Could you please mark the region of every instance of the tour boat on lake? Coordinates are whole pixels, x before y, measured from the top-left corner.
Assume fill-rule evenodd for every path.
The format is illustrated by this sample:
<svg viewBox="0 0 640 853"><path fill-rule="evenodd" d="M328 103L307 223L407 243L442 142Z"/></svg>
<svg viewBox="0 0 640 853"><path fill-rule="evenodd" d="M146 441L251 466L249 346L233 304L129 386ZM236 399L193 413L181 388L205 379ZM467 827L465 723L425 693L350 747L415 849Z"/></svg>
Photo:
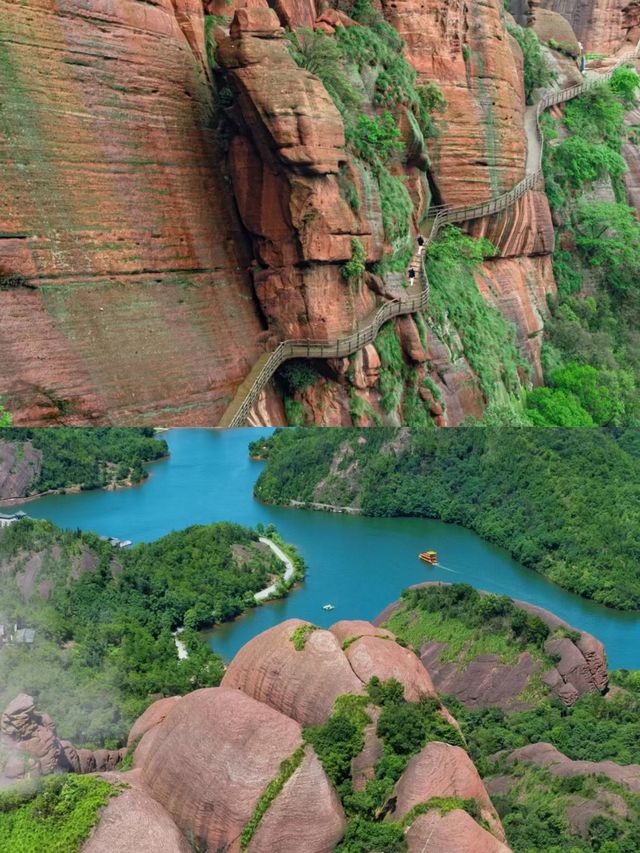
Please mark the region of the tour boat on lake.
<svg viewBox="0 0 640 853"><path fill-rule="evenodd" d="M437 564L437 553L434 551L426 551L419 554L419 559L424 562L429 563L427 564L433 565Z"/></svg>

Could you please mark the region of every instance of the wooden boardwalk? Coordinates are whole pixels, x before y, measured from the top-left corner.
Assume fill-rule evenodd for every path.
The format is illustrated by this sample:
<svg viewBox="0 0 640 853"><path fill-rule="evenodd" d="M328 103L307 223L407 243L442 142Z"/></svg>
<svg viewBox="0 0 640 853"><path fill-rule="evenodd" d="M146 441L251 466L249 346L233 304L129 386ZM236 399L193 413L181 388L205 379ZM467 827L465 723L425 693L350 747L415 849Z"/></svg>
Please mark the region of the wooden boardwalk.
<svg viewBox="0 0 640 853"><path fill-rule="evenodd" d="M259 395L281 364L292 358L338 358L348 356L374 340L381 326L391 318L414 313L427 307L429 295L429 285L424 263L424 256L430 243L436 240L440 229L447 224L464 222L498 213L512 206L527 192L543 180L542 155L544 140L539 121L541 114L552 106L568 101L583 94L610 77L617 68L637 58L640 52L640 41L634 50L622 55L612 67L602 74L591 73L582 83L560 90L549 90L534 106L527 108L525 115L525 131L527 138L526 176L510 190L482 203L459 207L443 207L432 209L433 214L425 230L424 252L415 251L408 268L416 270L416 276L404 294L386 302L372 315L362 321L358 330L350 335L331 341L309 340L289 340L281 342L275 350L260 357L235 393L219 423L219 427L243 426Z"/></svg>

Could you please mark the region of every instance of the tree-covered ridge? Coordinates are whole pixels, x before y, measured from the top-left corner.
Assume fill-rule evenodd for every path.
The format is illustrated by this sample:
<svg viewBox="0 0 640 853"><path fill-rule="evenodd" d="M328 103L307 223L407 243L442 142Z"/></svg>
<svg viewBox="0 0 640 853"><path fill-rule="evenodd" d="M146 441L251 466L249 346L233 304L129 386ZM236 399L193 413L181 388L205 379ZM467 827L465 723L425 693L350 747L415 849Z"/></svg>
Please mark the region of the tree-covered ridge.
<svg viewBox="0 0 640 853"><path fill-rule="evenodd" d="M116 747L123 744L131 724L154 697L186 693L199 687L217 685L223 674L223 661L204 644L195 630L233 618L256 603L253 595L283 573L283 566L270 549L257 541L257 533L237 525L224 523L191 527L129 550L116 549L93 534L60 530L49 522L26 519L0 532L0 621L11 625L16 622L36 630L33 647L10 644L0 648L0 707L4 707L19 691L31 693L39 707L55 719L61 736L81 745ZM173 631L183 626L180 638L189 651L188 659L178 660Z"/></svg>
<svg viewBox="0 0 640 853"><path fill-rule="evenodd" d="M466 525L488 540L505 547L520 562L567 589L618 609L640 608L640 579L637 568L640 557L640 464L637 430L466 429L450 430L290 430L276 432L268 444L268 462L255 486L255 495L264 501L287 504L292 500L360 507L363 514L383 516L423 516ZM330 467L340 449L341 457L333 474Z"/></svg>
<svg viewBox="0 0 640 853"><path fill-rule="evenodd" d="M42 454L41 470L38 480L31 485L30 493L39 493L76 486L86 489L102 488L113 483L139 482L147 476L144 465L168 455L168 446L163 439L156 437L153 428L63 428L39 429L9 428L2 431L0 439L18 444L28 443Z"/></svg>

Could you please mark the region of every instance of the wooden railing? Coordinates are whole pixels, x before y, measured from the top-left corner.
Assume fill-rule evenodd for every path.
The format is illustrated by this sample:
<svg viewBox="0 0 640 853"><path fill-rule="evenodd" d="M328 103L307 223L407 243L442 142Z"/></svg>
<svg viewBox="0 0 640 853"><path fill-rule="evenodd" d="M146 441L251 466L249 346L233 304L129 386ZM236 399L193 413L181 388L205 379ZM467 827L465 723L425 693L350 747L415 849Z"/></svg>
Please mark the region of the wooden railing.
<svg viewBox="0 0 640 853"><path fill-rule="evenodd" d="M359 330L345 337L330 342L313 339L282 341L270 355L249 389L235 396L219 422L218 427L231 427L244 425L261 392L278 368L286 361L293 358L338 358L348 356L374 340L381 326L390 319L401 315L412 314L427 307L429 295L429 285L424 262L424 253L411 259L414 267L418 258L416 274L420 288L420 293L398 297L384 303L365 323ZM616 69L636 58L640 51L640 41L634 51L629 51L604 73L562 90L549 90L536 104L536 127L539 149L536 168L510 190L479 204L457 207L442 206L431 210L435 213L430 234L426 240L425 248L436 239L439 231L446 224L481 218L509 209L520 198L542 180L542 157L544 138L540 124L540 117L544 111L553 106L570 100L592 89L602 81L610 78Z"/></svg>

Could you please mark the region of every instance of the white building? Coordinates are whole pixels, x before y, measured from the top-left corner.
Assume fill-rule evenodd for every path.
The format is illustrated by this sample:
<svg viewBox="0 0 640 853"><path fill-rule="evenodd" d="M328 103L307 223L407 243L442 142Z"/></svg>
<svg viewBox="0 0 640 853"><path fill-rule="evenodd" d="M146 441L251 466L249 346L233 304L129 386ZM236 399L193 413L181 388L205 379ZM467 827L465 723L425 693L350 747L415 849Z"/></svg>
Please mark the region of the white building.
<svg viewBox="0 0 640 853"><path fill-rule="evenodd" d="M0 528L7 527L16 522L26 517L26 513L19 511L13 514L8 514L0 513Z"/></svg>

